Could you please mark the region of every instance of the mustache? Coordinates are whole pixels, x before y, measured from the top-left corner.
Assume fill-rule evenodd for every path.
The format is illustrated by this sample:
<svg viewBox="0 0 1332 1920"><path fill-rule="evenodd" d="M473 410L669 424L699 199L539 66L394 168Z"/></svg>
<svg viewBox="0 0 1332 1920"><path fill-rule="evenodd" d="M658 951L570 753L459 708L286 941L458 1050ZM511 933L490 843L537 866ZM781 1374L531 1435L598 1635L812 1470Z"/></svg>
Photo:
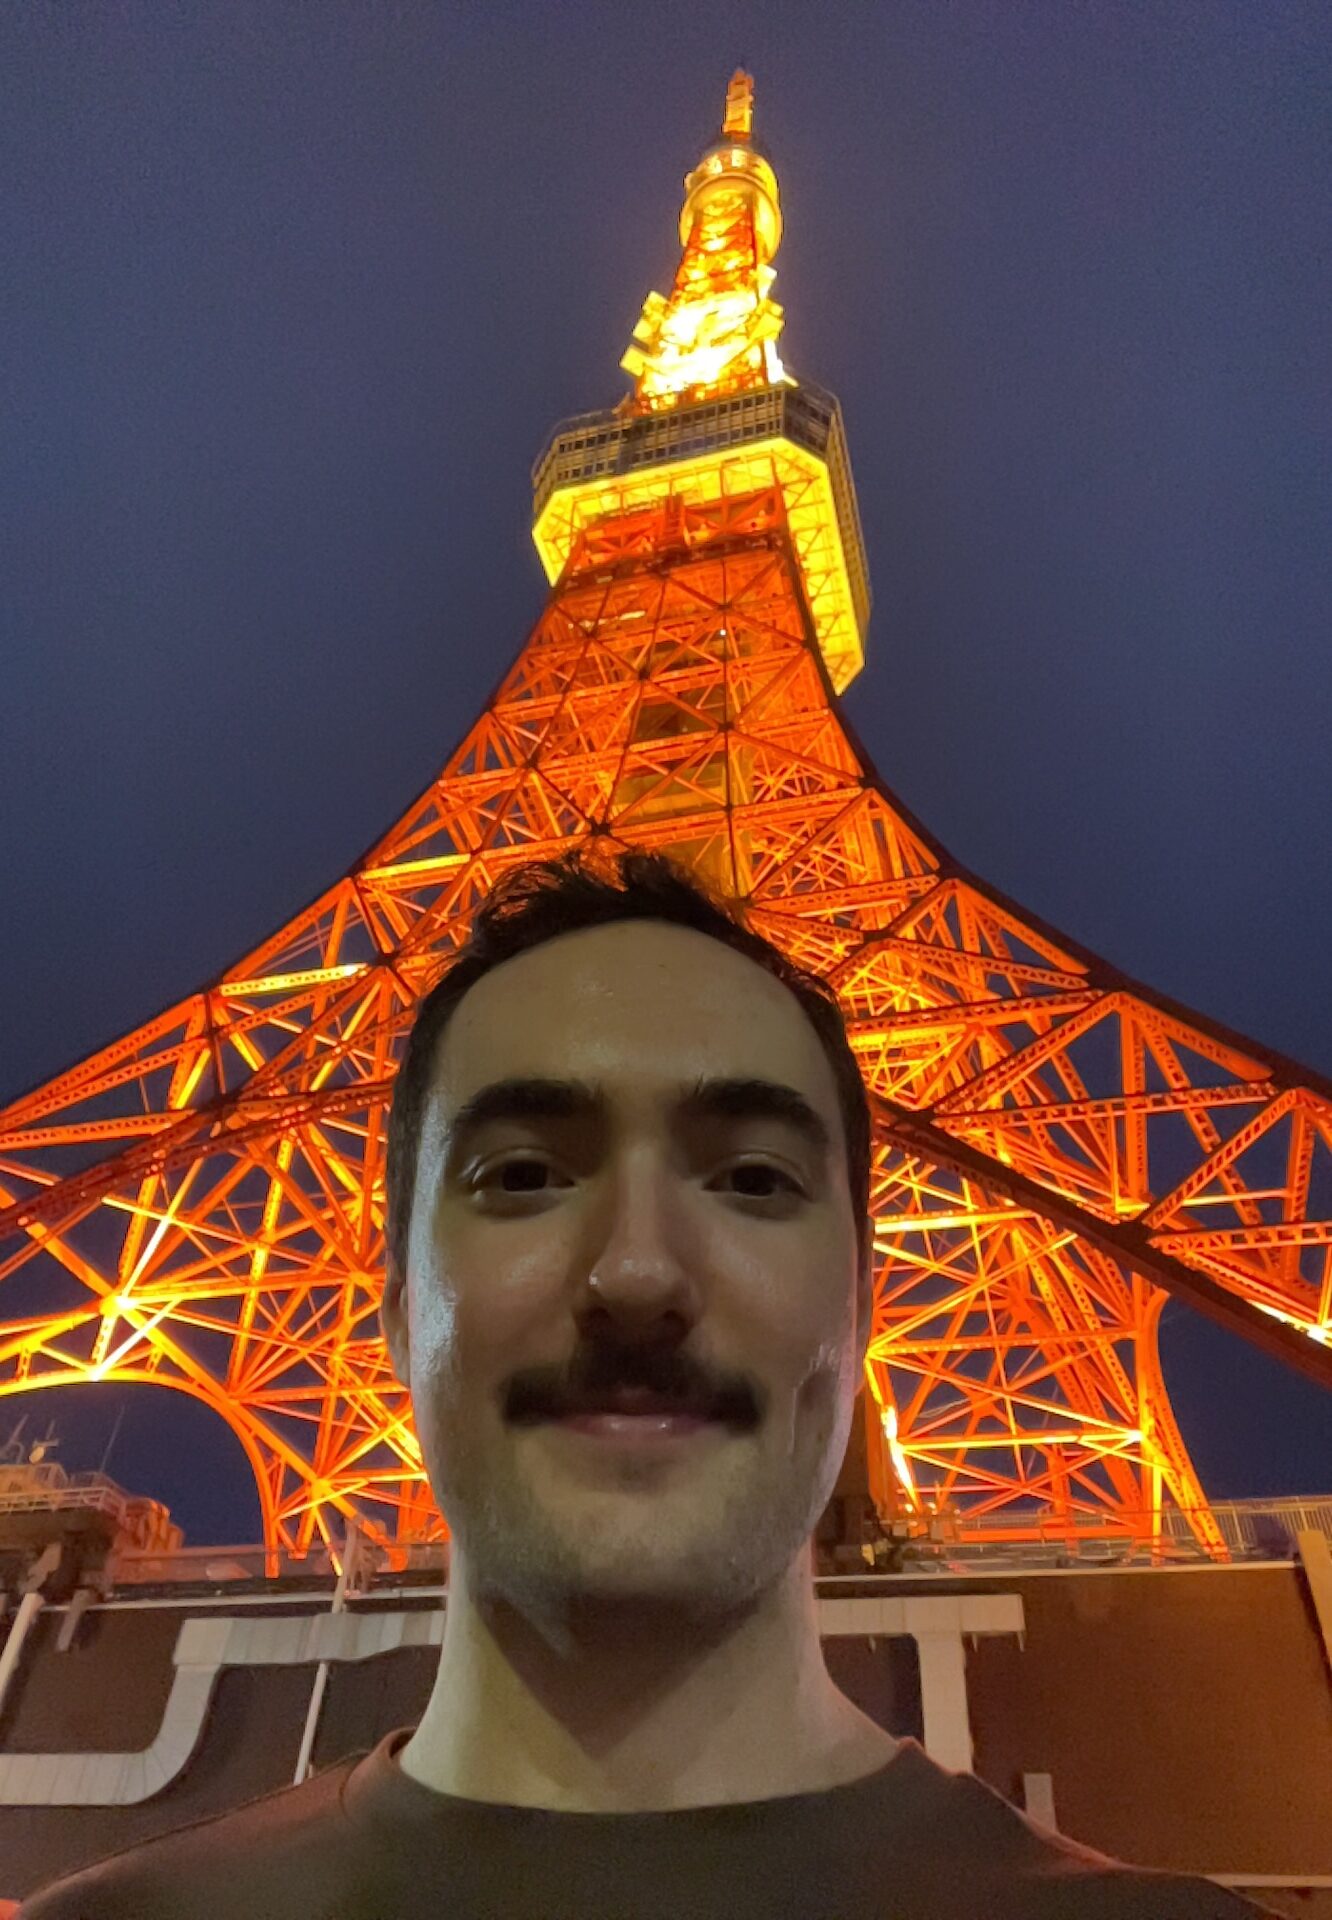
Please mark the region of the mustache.
<svg viewBox="0 0 1332 1920"><path fill-rule="evenodd" d="M682 1412L744 1428L755 1426L761 1415L761 1395L740 1375L712 1378L675 1351L598 1348L580 1351L567 1366L528 1369L510 1382L506 1409L509 1420L517 1424L531 1424L588 1410L618 1391L638 1390L656 1397Z"/></svg>

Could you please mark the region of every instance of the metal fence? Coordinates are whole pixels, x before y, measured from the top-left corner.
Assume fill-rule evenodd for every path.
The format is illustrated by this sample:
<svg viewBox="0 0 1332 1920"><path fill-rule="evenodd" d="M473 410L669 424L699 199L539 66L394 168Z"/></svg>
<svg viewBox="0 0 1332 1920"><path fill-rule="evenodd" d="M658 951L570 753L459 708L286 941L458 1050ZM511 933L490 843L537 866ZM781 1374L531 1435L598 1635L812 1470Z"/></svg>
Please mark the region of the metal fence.
<svg viewBox="0 0 1332 1920"><path fill-rule="evenodd" d="M979 1540L964 1519L934 1528L934 1538L908 1543L902 1568L965 1569L989 1562L1016 1568L1058 1565L1157 1564L1206 1564L1207 1558L1183 1512L1164 1514L1162 1534L1157 1542L1101 1525L1080 1527L1042 1515L1012 1514L988 1517L983 1524L987 1539ZM172 1585L213 1587L245 1582L280 1582L285 1586L326 1586L340 1571L340 1559L322 1543L301 1557L250 1544L184 1547L168 1552L123 1551L115 1558L114 1579L117 1588ZM1332 1540L1332 1495L1213 1503L1211 1510L1233 1559L1249 1562L1295 1558L1298 1534L1317 1531ZM433 1542L385 1550L368 1547L369 1571L380 1581L416 1579L431 1585L447 1581L448 1542Z"/></svg>
<svg viewBox="0 0 1332 1920"><path fill-rule="evenodd" d="M126 1518L130 1504L130 1496L107 1476L97 1472L70 1474L57 1464L0 1468L0 1513L76 1508L81 1510L106 1512L121 1522Z"/></svg>

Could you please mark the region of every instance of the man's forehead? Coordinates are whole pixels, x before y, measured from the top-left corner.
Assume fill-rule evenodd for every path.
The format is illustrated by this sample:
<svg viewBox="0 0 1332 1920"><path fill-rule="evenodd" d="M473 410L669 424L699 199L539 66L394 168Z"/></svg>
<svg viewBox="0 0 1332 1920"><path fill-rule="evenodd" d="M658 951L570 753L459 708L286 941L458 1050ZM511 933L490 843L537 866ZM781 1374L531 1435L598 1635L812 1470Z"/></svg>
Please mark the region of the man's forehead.
<svg viewBox="0 0 1332 1920"><path fill-rule="evenodd" d="M713 938L658 923L617 923L552 941L501 965L468 990L442 1035L431 1080L450 1108L468 1100L485 1084L511 1078L571 1079L603 1087L608 1097L668 1100L703 1077L779 1079L799 1088L813 1104L828 1110L837 1094L820 1040L793 994L767 970Z"/></svg>

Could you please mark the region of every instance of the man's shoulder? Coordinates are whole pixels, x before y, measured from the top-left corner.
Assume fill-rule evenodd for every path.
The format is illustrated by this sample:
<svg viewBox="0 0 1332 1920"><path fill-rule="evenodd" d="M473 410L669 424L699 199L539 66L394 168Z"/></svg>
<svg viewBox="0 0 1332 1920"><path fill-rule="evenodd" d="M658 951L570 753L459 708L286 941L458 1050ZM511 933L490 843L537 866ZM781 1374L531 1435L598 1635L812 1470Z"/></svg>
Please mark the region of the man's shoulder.
<svg viewBox="0 0 1332 1920"><path fill-rule="evenodd" d="M346 1861L348 1824L342 1809L342 1789L356 1759L349 1759L295 1786L273 1792L240 1807L181 1826L46 1885L20 1906L18 1920L188 1920L250 1920L261 1911L268 1920L316 1914L321 1893L335 1891ZM261 1888L264 1904L255 1904Z"/></svg>
<svg viewBox="0 0 1332 1920"><path fill-rule="evenodd" d="M1140 1869L1118 1861L1103 1869L1080 1865L1061 1878L1058 1874L1029 1880L1024 1908L1036 1920L1154 1920L1265 1920L1273 1920L1268 1911L1205 1877Z"/></svg>
<svg viewBox="0 0 1332 1920"><path fill-rule="evenodd" d="M1267 1912L1230 1890L1197 1875L1152 1870L1123 1861L1042 1825L973 1773L957 1773L939 1767L912 1743L908 1755L916 1779L927 1791L918 1802L922 1853L931 1882L925 1908L946 1911L945 1888L965 1885L976 1910L1001 1920L1056 1920L1258 1920Z"/></svg>

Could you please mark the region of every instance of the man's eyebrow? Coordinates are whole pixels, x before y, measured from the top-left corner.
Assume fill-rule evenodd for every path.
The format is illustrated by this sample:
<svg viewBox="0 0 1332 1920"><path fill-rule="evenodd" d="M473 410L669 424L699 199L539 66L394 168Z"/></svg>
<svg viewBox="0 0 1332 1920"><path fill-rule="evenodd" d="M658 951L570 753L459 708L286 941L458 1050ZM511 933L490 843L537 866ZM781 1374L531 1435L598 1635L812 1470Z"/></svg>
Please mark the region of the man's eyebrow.
<svg viewBox="0 0 1332 1920"><path fill-rule="evenodd" d="M676 1113L688 1120L723 1118L764 1119L785 1123L820 1155L827 1155L831 1145L829 1130L822 1117L804 1095L791 1085L759 1077L703 1077L677 1102Z"/></svg>
<svg viewBox="0 0 1332 1920"><path fill-rule="evenodd" d="M458 1108L446 1125L447 1151L455 1155L488 1123L504 1120L604 1120L609 1104L603 1089L581 1080L535 1076L513 1076L484 1085ZM820 1114L797 1088L761 1077L703 1077L680 1093L673 1104L674 1117L689 1123L713 1119L767 1119L788 1125L818 1154L826 1157L831 1145L828 1127Z"/></svg>

